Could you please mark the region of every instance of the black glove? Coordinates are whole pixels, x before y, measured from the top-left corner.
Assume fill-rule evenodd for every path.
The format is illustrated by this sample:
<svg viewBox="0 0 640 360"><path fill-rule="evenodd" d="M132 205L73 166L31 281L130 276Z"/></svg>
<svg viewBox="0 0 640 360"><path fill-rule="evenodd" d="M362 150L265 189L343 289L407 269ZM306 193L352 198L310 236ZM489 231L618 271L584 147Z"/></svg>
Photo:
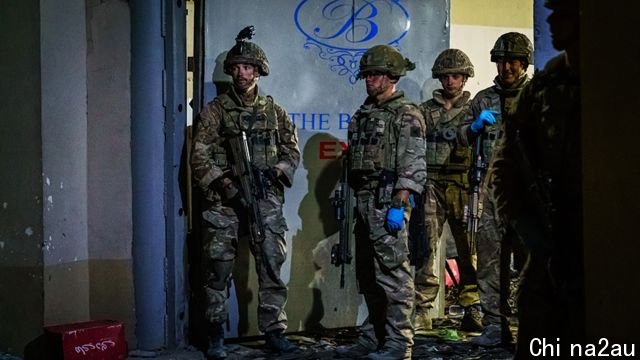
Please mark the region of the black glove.
<svg viewBox="0 0 640 360"><path fill-rule="evenodd" d="M212 182L210 186L211 187L226 200L231 200L239 195L238 189L232 181L226 186L224 185L226 177L222 176Z"/></svg>
<svg viewBox="0 0 640 360"><path fill-rule="evenodd" d="M277 170L274 168L268 168L262 171L265 178L273 184L277 184L279 182Z"/></svg>

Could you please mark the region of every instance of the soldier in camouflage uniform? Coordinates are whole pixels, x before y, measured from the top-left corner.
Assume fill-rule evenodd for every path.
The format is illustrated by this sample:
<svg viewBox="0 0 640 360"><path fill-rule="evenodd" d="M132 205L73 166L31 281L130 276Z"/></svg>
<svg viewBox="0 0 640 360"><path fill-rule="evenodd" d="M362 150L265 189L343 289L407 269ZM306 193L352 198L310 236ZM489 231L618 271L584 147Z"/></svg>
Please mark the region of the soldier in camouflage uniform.
<svg viewBox="0 0 640 360"><path fill-rule="evenodd" d="M457 129L462 125L469 110L470 92L462 90L468 78L474 76L474 68L468 57L463 51L456 49L447 49L438 55L432 69L432 77L440 80L443 88L433 91L433 98L420 105L428 128L427 139L427 175L425 218L428 248L426 261L417 264L415 281L416 293L416 304L414 326L417 333L432 328L432 320L427 312L432 308L440 286L437 269L440 263L435 257L445 221L449 224L457 247L461 286L458 302L466 309L461 325L462 331L481 331L482 327L477 313L480 302L477 288L476 275L464 220L464 208L467 204L469 187L468 177L471 155L470 146L463 146L458 143L456 135Z"/></svg>
<svg viewBox="0 0 640 360"><path fill-rule="evenodd" d="M494 190L499 212L523 239L529 250L529 258L522 272L522 279L518 301L519 331L515 359L534 358L530 352L531 339L560 339L560 353L570 353L569 344L583 343L585 335L585 304L583 263L581 118L579 60L579 0L547 0L545 5L553 11L548 19L554 47L564 51L547 62L545 68L537 73L521 92L515 115L509 118L504 143L498 145L492 167L495 175Z"/></svg>
<svg viewBox="0 0 640 360"><path fill-rule="evenodd" d="M405 98L402 91L396 91L397 80L416 66L389 45L378 45L367 50L360 62L359 78L365 79L368 98L351 119L348 131L349 150L348 155L349 166L348 179L357 199L355 232L356 238L356 274L360 290L363 294L369 310L369 321L355 345L337 349L342 357L355 358L366 355L370 359L410 359L413 342L413 330L411 321L414 299L413 275L409 263L407 226L410 216L412 194L422 194L426 180L425 141L425 123L419 108Z"/></svg>
<svg viewBox="0 0 640 360"><path fill-rule="evenodd" d="M509 324L510 312L507 303L509 288L511 249L517 249L516 254L520 253L519 241L512 231L497 215L495 209L495 200L492 195L493 177L490 169L482 181L480 215L477 237L477 278L482 308L484 316L482 320L484 327L482 335L472 340L476 344L486 346L494 346L511 343ZM533 47L529 39L521 33L509 32L499 37L490 53L492 62L496 63L498 74L494 81L494 85L481 91L474 97L466 125L462 127L461 135L462 141L469 144L481 141L481 153L487 165L491 162L494 144L504 136L504 114L508 114L515 107L517 96L528 81L526 69L532 62Z"/></svg>
<svg viewBox="0 0 640 360"><path fill-rule="evenodd" d="M230 277L239 241L249 241L255 261L259 284L258 303L258 329L265 334L267 348L286 352L294 350L295 346L288 342L283 333L287 326L287 317L284 310L287 297L287 288L280 277L280 270L286 256L285 232L287 227L282 210L284 199L284 186L290 187L300 156L296 129L285 110L270 97L259 94L257 83L260 76L267 76L269 72L267 59L262 49L253 43L246 41L240 33L236 40L236 44L228 53L224 62L224 71L232 77L233 85L227 92L218 96L201 111L194 138L191 160L191 165L196 183L206 196L203 217L203 256L205 288L208 304L206 315L210 325L210 345L207 356L210 360L227 357L223 345L224 334L222 325L227 320L227 283ZM257 239L247 239L249 227L246 194L253 189L242 189L231 170L231 165L242 160L233 158L233 154L229 149L231 140L240 138L244 132L247 138L253 167L258 175L263 174L266 195L258 203L264 227L264 240L259 244Z"/></svg>

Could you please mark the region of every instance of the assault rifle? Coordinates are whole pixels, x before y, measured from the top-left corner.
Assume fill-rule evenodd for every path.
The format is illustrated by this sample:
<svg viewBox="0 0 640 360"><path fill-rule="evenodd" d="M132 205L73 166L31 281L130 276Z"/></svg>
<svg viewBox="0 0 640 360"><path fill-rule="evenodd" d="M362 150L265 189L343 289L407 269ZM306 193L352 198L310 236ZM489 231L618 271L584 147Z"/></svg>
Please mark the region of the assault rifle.
<svg viewBox="0 0 640 360"><path fill-rule="evenodd" d="M469 245L472 252L475 248L476 236L480 215L482 209L480 201L480 189L484 174L486 170L486 161L483 153L484 131L477 138L474 147L473 154L474 158L469 177L471 189L469 201L466 211L467 230L470 235L470 243Z"/></svg>
<svg viewBox="0 0 640 360"><path fill-rule="evenodd" d="M349 215L351 210L351 193L348 181L348 156L343 152L342 159L342 171L340 181L335 191L332 204L334 207L336 220L340 223L339 238L339 242L332 247L331 252L331 263L337 266L341 266L340 277L340 288L344 288L345 264L351 264L352 256L350 249L350 240L351 228L349 219Z"/></svg>
<svg viewBox="0 0 640 360"><path fill-rule="evenodd" d="M248 145L246 133L242 131L240 136L233 137L228 141L231 149L234 162L231 167L234 176L238 178L240 182L241 191L240 198L241 205L248 210L249 230L253 242L259 244L263 242L265 238L265 229L262 217L260 211L258 201L266 198L263 175L262 172L251 164L251 158Z"/></svg>

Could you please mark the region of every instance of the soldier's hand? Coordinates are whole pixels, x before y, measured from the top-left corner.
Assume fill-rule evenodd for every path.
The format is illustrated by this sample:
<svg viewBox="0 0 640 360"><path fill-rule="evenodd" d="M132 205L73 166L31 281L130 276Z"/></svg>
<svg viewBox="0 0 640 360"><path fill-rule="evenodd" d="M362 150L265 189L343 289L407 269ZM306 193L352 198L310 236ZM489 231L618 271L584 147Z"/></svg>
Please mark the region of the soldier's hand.
<svg viewBox="0 0 640 360"><path fill-rule="evenodd" d="M496 121L494 114L498 114L498 111L492 110L482 110L478 117L474 120L470 127L472 132L477 133L481 131L486 125L494 124Z"/></svg>
<svg viewBox="0 0 640 360"><path fill-rule="evenodd" d="M282 171L280 169L276 168L269 168L264 170L264 174L267 179L274 183L278 182L281 175L282 175Z"/></svg>
<svg viewBox="0 0 640 360"><path fill-rule="evenodd" d="M386 222L386 226L389 232L395 233L403 229L404 224L403 219L404 221L404 208L392 207L387 211Z"/></svg>

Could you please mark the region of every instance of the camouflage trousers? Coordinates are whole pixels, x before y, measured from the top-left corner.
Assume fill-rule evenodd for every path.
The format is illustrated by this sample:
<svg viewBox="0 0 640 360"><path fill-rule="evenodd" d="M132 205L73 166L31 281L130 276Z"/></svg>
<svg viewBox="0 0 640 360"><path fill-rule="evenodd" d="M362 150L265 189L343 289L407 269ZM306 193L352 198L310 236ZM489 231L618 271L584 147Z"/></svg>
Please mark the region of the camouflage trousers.
<svg viewBox="0 0 640 360"><path fill-rule="evenodd" d="M203 212L203 251L202 256L204 287L207 300L206 318L211 323L224 323L227 319L227 289L236 256L239 239L249 241L250 235L246 232L249 227L246 210L232 201L229 205L216 204ZM265 229L266 238L261 245L250 241L250 249L254 257L258 280L258 325L261 332L276 330L283 330L287 328L287 318L284 308L287 298L287 288L280 278L280 271L286 257L286 247L284 235L287 228L282 212L282 202L276 195L269 193L267 199L258 201Z"/></svg>
<svg viewBox="0 0 640 360"><path fill-rule="evenodd" d="M516 268L520 270L526 256L524 249L512 228L505 225L498 217L493 196L489 193L483 194L482 211L479 221L477 237L477 274L478 286L483 314L483 326L492 324L501 325L504 331L508 329L511 310L508 300L514 294L510 294L511 266L511 256L513 252Z"/></svg>
<svg viewBox="0 0 640 360"><path fill-rule="evenodd" d="M408 238L406 226L396 234L390 234L384 226L389 205L377 209L375 193L365 190L357 193L357 205L355 231L356 247L356 274L360 291L364 296L369 312L369 320L362 328L363 334L359 341L370 347L383 347L403 351L409 355L413 344L413 329L411 321L414 300L413 296L414 292L413 277L409 262Z"/></svg>
<svg viewBox="0 0 640 360"><path fill-rule="evenodd" d="M428 245L427 259L416 269L415 280L416 315L428 312L434 305L440 286L440 282L445 280L438 277L437 267L440 263L436 256L445 221L449 224L455 241L458 254L458 266L460 274L460 292L458 300L461 306L466 307L480 303L477 287L476 274L473 258L475 250L470 248L468 234L464 222L464 207L468 202L467 190L462 186L462 177L467 175L460 174L455 182L446 180L436 181L429 179L426 188L425 220Z"/></svg>

